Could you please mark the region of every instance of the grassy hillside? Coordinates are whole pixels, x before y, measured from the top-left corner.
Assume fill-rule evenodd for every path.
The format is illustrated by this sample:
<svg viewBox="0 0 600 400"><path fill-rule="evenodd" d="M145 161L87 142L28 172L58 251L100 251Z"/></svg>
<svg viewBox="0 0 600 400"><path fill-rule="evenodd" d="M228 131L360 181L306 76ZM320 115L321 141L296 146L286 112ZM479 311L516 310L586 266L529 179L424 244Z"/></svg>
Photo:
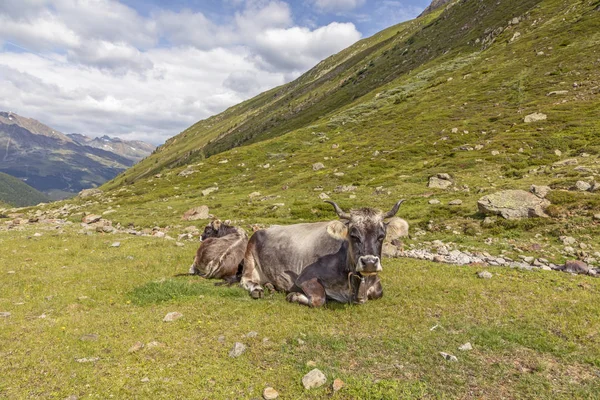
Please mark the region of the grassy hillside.
<svg viewBox="0 0 600 400"><path fill-rule="evenodd" d="M49 200L47 196L31 187L22 181L9 175L0 172L0 208L3 208L2 204L9 204L13 206L19 207L35 205L39 203L46 202Z"/></svg>

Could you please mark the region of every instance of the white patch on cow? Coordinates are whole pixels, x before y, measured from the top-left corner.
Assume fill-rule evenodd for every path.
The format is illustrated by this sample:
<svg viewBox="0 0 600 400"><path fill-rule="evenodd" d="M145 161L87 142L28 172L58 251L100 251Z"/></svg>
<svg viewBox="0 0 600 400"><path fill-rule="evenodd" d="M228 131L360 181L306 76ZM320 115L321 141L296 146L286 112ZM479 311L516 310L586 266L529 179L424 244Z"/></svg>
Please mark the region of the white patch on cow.
<svg viewBox="0 0 600 400"><path fill-rule="evenodd" d="M189 274L193 274L192 275L196 273L195 264L196 263L193 263L190 268L189 270Z"/></svg>
<svg viewBox="0 0 600 400"><path fill-rule="evenodd" d="M386 240L389 241L402 237L408 237L409 226L408 222L401 218L395 217L388 222L386 234Z"/></svg>
<svg viewBox="0 0 600 400"><path fill-rule="evenodd" d="M341 239L344 240L347 238L348 232L348 227L342 222L338 220L334 221L333 221L327 225L327 233L331 236L337 239Z"/></svg>

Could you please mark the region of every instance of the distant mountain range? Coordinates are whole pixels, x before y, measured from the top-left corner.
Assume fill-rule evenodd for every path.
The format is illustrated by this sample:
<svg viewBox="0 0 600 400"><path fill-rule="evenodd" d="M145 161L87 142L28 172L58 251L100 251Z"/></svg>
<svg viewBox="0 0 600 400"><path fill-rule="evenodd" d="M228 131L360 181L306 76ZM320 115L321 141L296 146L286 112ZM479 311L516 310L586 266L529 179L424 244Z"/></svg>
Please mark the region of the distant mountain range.
<svg viewBox="0 0 600 400"><path fill-rule="evenodd" d="M105 136L95 139L79 134L66 135L33 119L23 117L11 112L0 112L0 171L20 179L39 191L46 193L52 200L69 197L83 189L98 186L111 179L149 154L154 150L154 146L143 142L135 141L131 142Z"/></svg>

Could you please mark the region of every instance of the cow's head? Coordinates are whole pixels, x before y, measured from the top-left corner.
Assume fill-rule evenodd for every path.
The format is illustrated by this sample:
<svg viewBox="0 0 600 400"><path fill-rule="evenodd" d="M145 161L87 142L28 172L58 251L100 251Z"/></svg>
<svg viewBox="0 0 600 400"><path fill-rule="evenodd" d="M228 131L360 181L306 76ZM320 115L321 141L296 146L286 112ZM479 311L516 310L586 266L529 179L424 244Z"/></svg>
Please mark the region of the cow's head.
<svg viewBox="0 0 600 400"><path fill-rule="evenodd" d="M350 266L353 272L360 273L364 275L375 274L382 270L381 257L383 244L386 234L394 234L399 227L401 220L397 218L393 218L404 200L399 200L387 214L371 208L364 208L352 210L345 212L334 202L330 201L339 217L341 221L334 221L328 225L327 231L332 236L348 241L348 247Z"/></svg>
<svg viewBox="0 0 600 400"><path fill-rule="evenodd" d="M219 229L221 228L222 222L217 219L212 221L205 227L204 231L201 236L202 241L206 240L207 238L214 237L218 237Z"/></svg>

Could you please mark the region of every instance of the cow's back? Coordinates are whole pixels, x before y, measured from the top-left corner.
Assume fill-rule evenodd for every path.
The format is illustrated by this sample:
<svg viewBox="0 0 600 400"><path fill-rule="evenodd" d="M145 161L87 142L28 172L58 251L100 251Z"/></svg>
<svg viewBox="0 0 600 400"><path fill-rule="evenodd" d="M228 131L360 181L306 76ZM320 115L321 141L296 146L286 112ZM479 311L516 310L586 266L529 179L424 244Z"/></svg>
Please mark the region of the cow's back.
<svg viewBox="0 0 600 400"><path fill-rule="evenodd" d="M284 272L290 271L297 275L307 266L314 262L321 256L337 252L342 244L342 240L334 238L328 234L327 227L331 221L325 222L307 223L284 226L273 226L267 229L258 231L251 237L248 249L252 255L261 283L271 282L279 290L288 290L292 284L291 276Z"/></svg>

